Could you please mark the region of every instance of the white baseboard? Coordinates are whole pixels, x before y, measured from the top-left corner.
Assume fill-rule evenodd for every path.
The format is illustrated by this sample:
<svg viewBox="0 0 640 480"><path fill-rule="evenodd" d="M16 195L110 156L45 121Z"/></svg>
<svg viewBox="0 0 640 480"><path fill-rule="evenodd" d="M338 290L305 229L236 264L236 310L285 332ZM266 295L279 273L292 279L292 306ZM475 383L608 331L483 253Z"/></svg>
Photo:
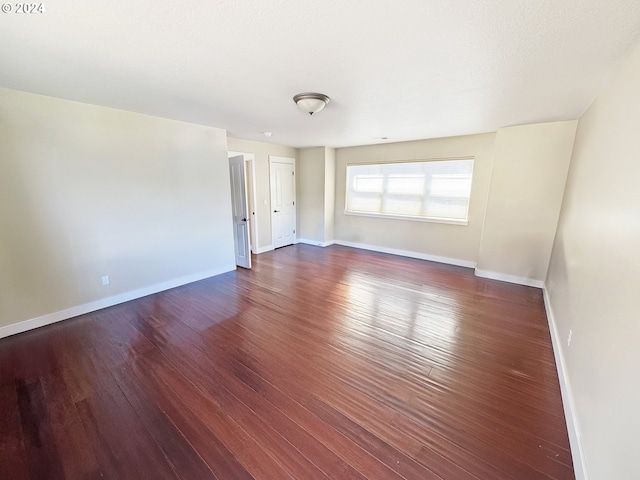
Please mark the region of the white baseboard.
<svg viewBox="0 0 640 480"><path fill-rule="evenodd" d="M264 247L259 247L255 253L258 254L259 254L274 250L274 249L273 245L269 245Z"/></svg>
<svg viewBox="0 0 640 480"><path fill-rule="evenodd" d="M578 419L576 414L576 410L572 392L565 364L562 348L562 339L560 338L547 289L546 286L543 290L544 303L547 316L561 391L565 416L572 455L576 480L587 480L588 478Z"/></svg>
<svg viewBox="0 0 640 480"><path fill-rule="evenodd" d="M12 324L6 326L0 327L0 338L2 338L27 331L98 310L122 303L156 293L231 271L237 269L235 264L208 271L175 279L102 299L69 308Z"/></svg>
<svg viewBox="0 0 640 480"><path fill-rule="evenodd" d="M339 245L390 254L413 258L442 263L471 268L476 267L476 262L453 258L432 255L416 252L390 248L358 243L339 240L336 240L332 243Z"/></svg>
<svg viewBox="0 0 640 480"><path fill-rule="evenodd" d="M544 288L544 281L537 280L524 277L520 277L496 272L478 269L476 268L474 274L479 277L497 280L512 283L539 288Z"/></svg>
<svg viewBox="0 0 640 480"><path fill-rule="evenodd" d="M299 243L316 246L325 247L332 245L336 242L333 241L323 242L317 240L313 240L301 238L297 238L295 242L296 244Z"/></svg>

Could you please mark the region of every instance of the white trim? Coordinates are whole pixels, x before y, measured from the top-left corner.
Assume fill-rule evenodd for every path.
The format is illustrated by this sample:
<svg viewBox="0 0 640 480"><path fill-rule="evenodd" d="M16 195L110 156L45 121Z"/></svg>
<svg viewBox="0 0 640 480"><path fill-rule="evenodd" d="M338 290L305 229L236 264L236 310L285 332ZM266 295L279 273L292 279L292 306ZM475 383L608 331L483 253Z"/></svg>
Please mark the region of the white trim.
<svg viewBox="0 0 640 480"><path fill-rule="evenodd" d="M296 158L288 157L284 157L269 155L268 159L269 169L269 183L270 197L269 195L270 203L269 207L270 213L270 223L272 244L276 245L275 231L273 225L274 225L273 204L274 187L273 183L273 164L276 163L288 164L292 165L294 178L293 185L293 243L295 244L297 236L297 207L296 202L298 201L297 196Z"/></svg>
<svg viewBox="0 0 640 480"><path fill-rule="evenodd" d="M245 156L245 165L249 162L250 176L247 186L247 195L251 190L251 202L247 201L248 207L247 217L249 218L250 238L250 244L252 252L257 250L257 244L259 236L258 231L257 204L255 174L255 160L252 158L246 158L249 156ZM248 182L246 178L244 182Z"/></svg>
<svg viewBox="0 0 640 480"><path fill-rule="evenodd" d="M259 254L274 250L274 249L273 245L267 245L269 246L262 247L258 247L256 254Z"/></svg>
<svg viewBox="0 0 640 480"><path fill-rule="evenodd" d="M385 253L424 260L437 262L470 268L475 268L476 262L465 260L448 257L439 256L410 251L396 249L346 241L336 240L333 243L344 246Z"/></svg>
<svg viewBox="0 0 640 480"><path fill-rule="evenodd" d="M252 250L251 233L251 218L248 192L247 183L247 160L244 155L238 155L233 157L228 157L231 178L230 182L233 226L234 250L236 265L244 268L251 269L251 254ZM234 165L240 167L239 179L235 179L234 170ZM237 203L239 193L243 193L239 206ZM243 226L244 230L242 234L239 233L239 226ZM237 214L240 207L244 207L239 216ZM244 251L244 255L239 254ZM238 218L242 215L243 219Z"/></svg>
<svg viewBox="0 0 640 480"><path fill-rule="evenodd" d="M241 155L249 155L253 156L253 154L249 154L244 152L230 151L228 151L228 158Z"/></svg>
<svg viewBox="0 0 640 480"><path fill-rule="evenodd" d="M333 241L323 242L317 240L313 240L301 238L297 238L295 242L296 244L300 243L314 246L327 247L332 245L336 242Z"/></svg>
<svg viewBox="0 0 640 480"><path fill-rule="evenodd" d="M588 478L585 458L575 404L562 348L563 344L558 331L549 296L548 290L544 286L543 291L544 303L548 321L559 380L567 428L573 460L574 470L576 480L587 480Z"/></svg>
<svg viewBox="0 0 640 480"><path fill-rule="evenodd" d="M245 182L247 194L251 188L252 203L247 202L247 218L249 218L250 240L251 253L257 253L257 244L259 236L258 229L258 216L256 188L255 159L255 154L247 152L228 151L228 158L243 155L245 163L250 163L251 175L250 183L245 177Z"/></svg>
<svg viewBox="0 0 640 480"><path fill-rule="evenodd" d="M368 212L363 212L348 210L344 210L342 214L346 215L357 216L388 219L413 221L445 224L465 226L469 224L467 219L452 219L432 217L404 215L384 213Z"/></svg>
<svg viewBox="0 0 640 480"><path fill-rule="evenodd" d="M386 212L367 212L351 210L348 207L351 190L348 180L345 184L345 207L343 211L344 215L364 216L366 217L413 221L468 226L468 217L471 200L471 196L473 189L473 179L475 168L475 156L465 156L467 157L401 160L387 161L387 160L368 162L355 162L347 163L345 168L347 179L349 178L349 167L356 169L359 167L374 166L388 167L403 164L412 164L412 163L425 165L431 163L446 163L464 161L471 161L471 182L467 199L467 207L466 218L462 219L431 217L419 215L405 215ZM415 194L423 197L423 202L431 198L431 193L425 183L421 194ZM388 178L387 173L383 173L384 192L379 193L384 198L387 188Z"/></svg>
<svg viewBox="0 0 640 480"><path fill-rule="evenodd" d="M0 327L0 338L20 333L98 310L170 289L232 271L236 269L236 265L234 264L216 269L164 282L102 299L69 308L12 324L6 326Z"/></svg>
<svg viewBox="0 0 640 480"><path fill-rule="evenodd" d="M293 164L294 166L296 162L296 158L292 157L286 157L271 155L269 155L269 162L284 163Z"/></svg>
<svg viewBox="0 0 640 480"><path fill-rule="evenodd" d="M530 278L511 275L485 270L478 269L476 268L474 274L479 277L497 280L506 282L539 288L544 288L544 281L532 279Z"/></svg>

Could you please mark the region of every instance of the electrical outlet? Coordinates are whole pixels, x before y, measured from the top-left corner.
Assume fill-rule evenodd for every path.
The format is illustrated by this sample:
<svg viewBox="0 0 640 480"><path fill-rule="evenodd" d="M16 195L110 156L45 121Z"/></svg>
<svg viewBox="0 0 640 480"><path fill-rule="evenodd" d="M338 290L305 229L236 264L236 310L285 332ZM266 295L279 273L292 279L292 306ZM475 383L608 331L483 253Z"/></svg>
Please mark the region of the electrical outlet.
<svg viewBox="0 0 640 480"><path fill-rule="evenodd" d="M106 275L101 277L102 285L105 286L110 284L110 279L108 275Z"/></svg>
<svg viewBox="0 0 640 480"><path fill-rule="evenodd" d="M572 331L570 328L569 333L567 341L567 345L569 346L571 345L572 337Z"/></svg>

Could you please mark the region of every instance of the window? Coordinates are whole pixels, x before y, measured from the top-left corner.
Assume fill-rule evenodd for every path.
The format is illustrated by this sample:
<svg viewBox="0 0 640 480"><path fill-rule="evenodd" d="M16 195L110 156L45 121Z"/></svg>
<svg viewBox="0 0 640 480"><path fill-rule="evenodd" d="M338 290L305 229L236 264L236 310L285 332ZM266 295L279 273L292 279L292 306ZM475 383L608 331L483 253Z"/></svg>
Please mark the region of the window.
<svg viewBox="0 0 640 480"><path fill-rule="evenodd" d="M395 163L357 164L347 165L347 185L345 213L350 214L405 218L463 224L467 224L473 167L473 158L456 160Z"/></svg>

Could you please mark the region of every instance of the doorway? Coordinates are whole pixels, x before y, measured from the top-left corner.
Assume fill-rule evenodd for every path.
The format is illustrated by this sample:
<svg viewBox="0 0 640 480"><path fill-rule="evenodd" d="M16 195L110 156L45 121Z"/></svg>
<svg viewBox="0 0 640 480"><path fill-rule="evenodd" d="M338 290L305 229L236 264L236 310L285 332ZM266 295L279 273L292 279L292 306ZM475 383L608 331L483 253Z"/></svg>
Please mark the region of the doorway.
<svg viewBox="0 0 640 480"><path fill-rule="evenodd" d="M295 243L296 227L296 210L295 201L296 197L295 162L294 158L269 156L270 170L271 215L272 237L272 244L275 249Z"/></svg>
<svg viewBox="0 0 640 480"><path fill-rule="evenodd" d="M255 180L254 155L246 153L228 151L230 172L234 233L234 242L236 258L236 265L246 268L251 268L251 254L257 252L257 236L258 224L255 205Z"/></svg>

